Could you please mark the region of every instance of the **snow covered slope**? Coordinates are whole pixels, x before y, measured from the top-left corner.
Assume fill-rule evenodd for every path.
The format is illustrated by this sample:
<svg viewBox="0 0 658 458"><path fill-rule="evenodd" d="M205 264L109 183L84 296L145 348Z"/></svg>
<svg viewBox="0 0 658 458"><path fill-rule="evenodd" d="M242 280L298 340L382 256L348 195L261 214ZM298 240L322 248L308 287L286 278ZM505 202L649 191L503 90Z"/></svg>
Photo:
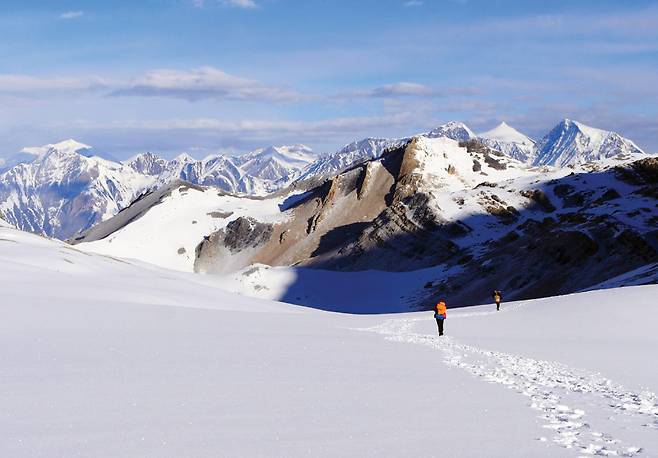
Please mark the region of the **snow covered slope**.
<svg viewBox="0 0 658 458"><path fill-rule="evenodd" d="M216 188L193 186L187 183L175 182L169 186L153 193L153 199L148 195L112 219L99 225L76 240L84 250L125 258L133 258L171 269L192 272L194 267L196 246L208 235L224 228L236 218L249 216L263 222L272 223L284 220L286 216L279 209L280 200L240 197L219 192ZM117 219L122 221L114 227ZM128 214L122 220L123 213Z"/></svg>
<svg viewBox="0 0 658 458"><path fill-rule="evenodd" d="M597 129L569 119L564 119L537 143L537 151L533 163L537 165L550 165L563 167L570 165L575 165L617 156L643 155L645 153L631 141L614 132Z"/></svg>
<svg viewBox="0 0 658 458"><path fill-rule="evenodd" d="M655 306L656 286L608 290L504 305L498 314L491 305L455 310L450 298L445 338L438 339L432 313L359 316L322 312L227 293L212 284L213 277L179 273L78 251L65 244L11 229L0 228L0 314L2 376L0 380L0 456L19 458L41 456L181 457L252 456L424 456L503 457L615 455L657 456L658 367L650 362L657 341L658 311ZM440 426L440 445L435 439Z"/></svg>
<svg viewBox="0 0 658 458"><path fill-rule="evenodd" d="M523 162L532 163L534 159L535 146L535 142L520 132L502 121L502 123L490 130L479 134L478 137L488 146L507 155L508 156Z"/></svg>

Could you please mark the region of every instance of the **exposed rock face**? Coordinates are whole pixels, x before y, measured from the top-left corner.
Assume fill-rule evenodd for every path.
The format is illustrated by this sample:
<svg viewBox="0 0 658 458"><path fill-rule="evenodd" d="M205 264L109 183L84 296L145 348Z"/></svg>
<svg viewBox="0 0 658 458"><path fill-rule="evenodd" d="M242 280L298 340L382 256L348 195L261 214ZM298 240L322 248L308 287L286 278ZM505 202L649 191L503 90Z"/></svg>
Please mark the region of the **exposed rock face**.
<svg viewBox="0 0 658 458"><path fill-rule="evenodd" d="M240 217L228 224L224 233L224 237L223 241L225 246L232 252L237 252L247 248L254 248L259 246L268 241L272 234L272 224L261 223L250 217Z"/></svg>
<svg viewBox="0 0 658 458"><path fill-rule="evenodd" d="M643 186L635 192L643 196L654 199L658 199L658 157L655 156L633 162L628 166L615 168L620 179L628 183Z"/></svg>
<svg viewBox="0 0 658 458"><path fill-rule="evenodd" d="M584 289L605 279L611 278L658 260L658 252L639 233L605 221L588 220L582 223L574 221L576 227L556 224L551 218L541 222L529 220L507 236L491 246L486 254L464 265L463 271L443 279L429 294L422 295L419 299L427 306L431 306L436 294L447 295L453 302L469 304L488 300L487 294L495 288L508 292L505 298L517 300L564 294ZM618 236L613 234L619 230L623 230Z"/></svg>
<svg viewBox="0 0 658 458"><path fill-rule="evenodd" d="M250 217L240 217L228 223L226 227L207 236L196 248L195 253L196 257L194 268L196 272L221 272L222 258L227 258L227 251L231 254L247 254L251 251L265 244L272 238L273 228L271 224L262 223Z"/></svg>
<svg viewBox="0 0 658 458"><path fill-rule="evenodd" d="M540 208L544 211L548 213L555 212L556 208L552 203L544 191L537 189L522 191L521 194L526 197L530 199Z"/></svg>
<svg viewBox="0 0 658 458"><path fill-rule="evenodd" d="M429 205L431 198L417 187L422 177L417 173L418 163L414 155L414 141L408 145L387 152L381 160L368 162L333 178L311 191L306 198L296 203L290 210L294 215L289 222L274 227L274 235L249 262L261 262L269 264L300 265L319 268L343 270L360 270L376 267L387 270L410 270L422 266L427 267L442 261L459 249L444 235L437 236L443 222ZM455 226L446 225L446 233L455 232ZM202 249L198 254L202 260L206 254Z"/></svg>

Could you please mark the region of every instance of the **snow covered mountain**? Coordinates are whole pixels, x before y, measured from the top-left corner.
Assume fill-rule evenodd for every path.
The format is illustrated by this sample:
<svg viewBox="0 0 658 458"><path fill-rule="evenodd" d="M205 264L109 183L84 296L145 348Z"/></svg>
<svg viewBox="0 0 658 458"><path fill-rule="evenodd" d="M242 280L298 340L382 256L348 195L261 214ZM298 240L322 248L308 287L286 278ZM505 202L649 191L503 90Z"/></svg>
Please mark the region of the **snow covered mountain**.
<svg viewBox="0 0 658 458"><path fill-rule="evenodd" d="M184 154L170 161L151 153L141 154L127 161L119 162L98 157L90 146L71 140L58 143L23 149L20 155L8 162L0 175L0 214L10 223L21 229L62 239L68 238L116 214L149 188L162 186L175 179L181 179L194 183L215 186L227 192L261 195L275 191L289 184L315 159L310 149L302 145L263 148L238 157L217 155L198 160Z"/></svg>
<svg viewBox="0 0 658 458"><path fill-rule="evenodd" d="M153 176L159 176L164 174L170 169L170 162L151 152L147 152L138 155L124 162L124 164L141 174Z"/></svg>
<svg viewBox="0 0 658 458"><path fill-rule="evenodd" d="M340 173L354 165L365 161L378 158L386 151L400 146L408 141L408 139L370 138L366 138L346 145L335 153L323 156L313 163L304 171L299 179L300 181L327 177Z"/></svg>
<svg viewBox="0 0 658 458"><path fill-rule="evenodd" d="M23 230L50 235L59 238L65 238L104 219L111 217L128 204L144 189L155 183L152 178L138 173L124 165L92 155L90 147L71 140L55 144L23 149L23 153L33 155L30 159L15 165L0 174L0 213L6 221Z"/></svg>
<svg viewBox="0 0 658 458"><path fill-rule="evenodd" d="M535 142L528 137L502 121L499 125L488 131L481 133L477 136L484 144L513 158L528 163L532 163L534 159L535 146Z"/></svg>
<svg viewBox="0 0 658 458"><path fill-rule="evenodd" d="M244 175L252 179L251 191L244 192L258 195L273 192L288 185L293 181L299 178L303 171L317 160L312 150L304 145L272 147L259 149L249 153L235 157L234 162L240 167Z"/></svg>
<svg viewBox="0 0 658 458"><path fill-rule="evenodd" d="M614 132L607 131L587 126L581 123L568 119L564 119L536 144L536 155L533 161L533 165L548 165L562 167L570 165L576 165L607 158L618 156L640 155L645 153L631 141Z"/></svg>
<svg viewBox="0 0 658 458"><path fill-rule="evenodd" d="M91 156L91 147L82 143L76 141L72 139L68 139L58 143L34 147L25 147L17 154L12 156L7 159L3 159L0 163L0 173L20 164L29 164L43 157L49 150L54 149L68 154L77 153L86 156Z"/></svg>
<svg viewBox="0 0 658 458"><path fill-rule="evenodd" d="M190 189L185 183L143 200L76 239L80 248L114 256L132 257L179 270L226 275L254 265L309 267L337 272L378 271L407 273L415 277L416 290L407 297L409 307L425 307L435 294L445 294L465 305L485 300L494 285L506 291L507 297L523 299L578 291L658 261L655 200L657 159L602 161L590 169L537 168L511 158L474 139L460 143L445 137L431 138L421 135L373 160L365 161L301 193L297 188L262 199L217 195L213 188ZM305 305L323 298L292 295L286 300ZM153 237L163 225L168 228L167 237ZM118 217L128 223L115 223Z"/></svg>
<svg viewBox="0 0 658 458"><path fill-rule="evenodd" d="M140 154L125 163L138 172L158 177L158 183L163 184L173 179L182 179L192 183L218 187L227 192L263 195L280 189L299 177L303 170L316 159L311 149L303 145L294 145L263 148L238 156L212 155L199 161L184 153L169 161L151 153Z"/></svg>

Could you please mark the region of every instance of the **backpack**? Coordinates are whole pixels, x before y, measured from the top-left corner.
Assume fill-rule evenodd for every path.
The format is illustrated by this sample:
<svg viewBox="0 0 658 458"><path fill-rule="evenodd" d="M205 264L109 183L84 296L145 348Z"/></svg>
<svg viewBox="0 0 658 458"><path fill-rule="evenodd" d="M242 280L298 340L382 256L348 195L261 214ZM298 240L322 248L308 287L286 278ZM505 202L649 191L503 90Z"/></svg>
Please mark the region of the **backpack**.
<svg viewBox="0 0 658 458"><path fill-rule="evenodd" d="M435 308L435 312L434 316L436 319L445 320L447 316L445 303L441 302L439 302L436 306ZM441 311L441 313L438 312Z"/></svg>

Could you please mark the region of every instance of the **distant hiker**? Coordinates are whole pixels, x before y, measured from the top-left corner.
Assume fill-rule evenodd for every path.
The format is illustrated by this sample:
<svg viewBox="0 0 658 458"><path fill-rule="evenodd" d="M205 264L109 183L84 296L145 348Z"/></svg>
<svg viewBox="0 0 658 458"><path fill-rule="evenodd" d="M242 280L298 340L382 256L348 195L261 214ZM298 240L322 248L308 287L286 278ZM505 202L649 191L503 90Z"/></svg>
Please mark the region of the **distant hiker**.
<svg viewBox="0 0 658 458"><path fill-rule="evenodd" d="M434 316L437 322L439 336L443 336L444 328L444 321L447 317L447 310L445 300L441 299L435 307L435 312Z"/></svg>
<svg viewBox="0 0 658 458"><path fill-rule="evenodd" d="M502 295L501 291L497 290L494 290L492 294L492 296L496 304L496 308L498 312L500 309L500 304L502 300Z"/></svg>

